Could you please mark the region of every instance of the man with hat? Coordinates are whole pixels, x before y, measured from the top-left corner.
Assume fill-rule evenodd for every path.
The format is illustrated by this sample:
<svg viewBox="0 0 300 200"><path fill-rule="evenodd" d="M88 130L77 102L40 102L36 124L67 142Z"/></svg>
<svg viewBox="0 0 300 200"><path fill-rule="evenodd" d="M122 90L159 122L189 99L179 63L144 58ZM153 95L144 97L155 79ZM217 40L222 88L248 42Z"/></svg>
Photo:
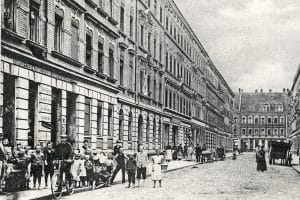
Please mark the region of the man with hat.
<svg viewBox="0 0 300 200"><path fill-rule="evenodd" d="M125 156L123 152L123 150L124 149L120 148L118 153L117 153L115 157L115 161L117 162L117 165L114 171L113 170L113 174L110 181L111 181L111 185L113 182L115 177L120 170L122 170L122 184L125 183L125 172L126 168L125 161Z"/></svg>
<svg viewBox="0 0 300 200"><path fill-rule="evenodd" d="M45 159L44 164L45 168L44 166L45 182L45 186L47 189L48 185L48 178L50 175L50 180L51 182L54 172L54 162L55 156L54 149L52 147L52 143L50 142L48 142L46 147L44 151L44 155Z"/></svg>

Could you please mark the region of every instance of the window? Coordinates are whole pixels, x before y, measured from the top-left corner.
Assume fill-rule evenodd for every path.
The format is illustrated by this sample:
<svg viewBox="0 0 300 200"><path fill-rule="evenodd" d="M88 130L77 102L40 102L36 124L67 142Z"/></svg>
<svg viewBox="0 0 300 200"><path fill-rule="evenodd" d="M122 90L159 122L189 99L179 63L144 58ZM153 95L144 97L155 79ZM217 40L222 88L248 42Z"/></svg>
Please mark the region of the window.
<svg viewBox="0 0 300 200"><path fill-rule="evenodd" d="M159 102L163 101L162 100L162 83L160 79L159 88Z"/></svg>
<svg viewBox="0 0 300 200"><path fill-rule="evenodd" d="M62 29L63 29L62 25L63 27L63 18L57 14L55 14L55 24L54 41L54 49L59 52L62 52L62 48L63 34Z"/></svg>
<svg viewBox="0 0 300 200"><path fill-rule="evenodd" d="M125 32L124 31L124 14L125 16L124 12L124 8L122 5L120 8L120 27L121 31Z"/></svg>
<svg viewBox="0 0 300 200"><path fill-rule="evenodd" d="M92 63L92 38L91 33L87 34L86 35L86 66L91 67Z"/></svg>
<svg viewBox="0 0 300 200"><path fill-rule="evenodd" d="M155 145L156 143L156 120L154 117L153 122L153 140L152 140Z"/></svg>
<svg viewBox="0 0 300 200"><path fill-rule="evenodd" d="M113 105L111 104L109 104L108 111L108 136L113 136Z"/></svg>
<svg viewBox="0 0 300 200"><path fill-rule="evenodd" d="M156 100L156 95L157 91L156 88L157 82L156 84L156 79L154 76L153 85L153 98L156 102L157 98Z"/></svg>
<svg viewBox="0 0 300 200"><path fill-rule="evenodd" d="M169 107L171 110L172 106L172 91L169 91Z"/></svg>
<svg viewBox="0 0 300 200"><path fill-rule="evenodd" d="M162 7L160 7L160 19L159 17L160 21L159 19L160 23L162 23L163 13Z"/></svg>
<svg viewBox="0 0 300 200"><path fill-rule="evenodd" d="M141 29L140 33L141 31L141 35L140 38L141 36L140 40L141 46L144 46L144 27L145 26L141 25Z"/></svg>
<svg viewBox="0 0 300 200"><path fill-rule="evenodd" d="M272 117L269 116L268 119L268 124L271 124L272 122Z"/></svg>
<svg viewBox="0 0 300 200"><path fill-rule="evenodd" d="M144 78L144 72L142 71L140 71L140 93L143 94Z"/></svg>
<svg viewBox="0 0 300 200"><path fill-rule="evenodd" d="M280 118L280 124L284 124L285 122L285 118L286 117L282 116Z"/></svg>
<svg viewBox="0 0 300 200"><path fill-rule="evenodd" d="M274 135L277 136L278 134L278 129L276 127L274 130Z"/></svg>
<svg viewBox="0 0 300 200"><path fill-rule="evenodd" d="M128 79L129 88L132 89L133 87L133 83L134 67L134 57L135 56L131 55L129 57L129 81Z"/></svg>
<svg viewBox="0 0 300 200"><path fill-rule="evenodd" d="M104 55L103 46L103 42L101 41L102 42L98 42L98 72L103 73L104 69Z"/></svg>
<svg viewBox="0 0 300 200"><path fill-rule="evenodd" d="M261 135L259 136L265 136L265 129L261 129Z"/></svg>
<svg viewBox="0 0 300 200"><path fill-rule="evenodd" d="M168 107L168 90L166 88L165 93L165 107Z"/></svg>
<svg viewBox="0 0 300 200"><path fill-rule="evenodd" d="M165 61L165 67L168 72L168 63L169 65L168 61L169 63L168 58L168 52L166 52Z"/></svg>
<svg viewBox="0 0 300 200"><path fill-rule="evenodd" d="M284 136L284 129L282 127L280 130L280 136Z"/></svg>
<svg viewBox="0 0 300 200"><path fill-rule="evenodd" d="M159 51L159 60L161 63L162 59L162 44L160 44Z"/></svg>
<svg viewBox="0 0 300 200"><path fill-rule="evenodd" d="M252 136L252 129L248 129L248 136Z"/></svg>
<svg viewBox="0 0 300 200"><path fill-rule="evenodd" d="M148 96L151 97L151 77L152 76L148 75L147 80L147 88Z"/></svg>
<svg viewBox="0 0 300 200"><path fill-rule="evenodd" d="M103 9L105 6L105 0L99 0L99 7Z"/></svg>
<svg viewBox="0 0 300 200"><path fill-rule="evenodd" d="M265 117L263 115L261 118L261 124L265 124Z"/></svg>
<svg viewBox="0 0 300 200"><path fill-rule="evenodd" d="M128 124L128 141L132 141L132 123L133 121L132 112L129 113Z"/></svg>
<svg viewBox="0 0 300 200"><path fill-rule="evenodd" d="M15 1L17 0L5 0L4 3L4 17L3 15L4 21L4 27L11 30L15 31L15 16L16 10Z"/></svg>
<svg viewBox="0 0 300 200"><path fill-rule="evenodd" d="M252 124L252 117L250 116L248 116L248 124Z"/></svg>
<svg viewBox="0 0 300 200"><path fill-rule="evenodd" d="M114 76L114 53L112 48L110 48L109 51L109 74L110 78L113 78Z"/></svg>
<svg viewBox="0 0 300 200"><path fill-rule="evenodd" d="M119 68L120 66L119 73L119 83L122 87L124 84L124 52L125 51L121 50L120 57L120 64Z"/></svg>
<svg viewBox="0 0 300 200"><path fill-rule="evenodd" d="M149 31L148 36L148 51L150 54L151 50L151 34Z"/></svg>
<svg viewBox="0 0 300 200"><path fill-rule="evenodd" d="M246 117L244 116L242 116L242 124L245 124L246 122Z"/></svg>
<svg viewBox="0 0 300 200"><path fill-rule="evenodd" d="M278 122L278 117L274 117L273 120L274 124L277 124Z"/></svg>
<svg viewBox="0 0 300 200"><path fill-rule="evenodd" d="M30 0L30 18L29 22L30 28L30 40L31 40L38 43L39 41L39 12L40 4L35 1Z"/></svg>
<svg viewBox="0 0 300 200"><path fill-rule="evenodd" d="M272 130L271 129L267 129L267 135L270 136L271 136L272 132Z"/></svg>
<svg viewBox="0 0 300 200"><path fill-rule="evenodd" d="M154 13L156 17L157 15L157 0L154 0Z"/></svg>
<svg viewBox="0 0 300 200"><path fill-rule="evenodd" d="M146 140L147 144L149 142L149 138L150 124L149 117L147 117L146 128Z"/></svg>
<svg viewBox="0 0 300 200"><path fill-rule="evenodd" d="M86 135L86 136L91 134L90 128L91 126L91 99L86 97L85 100L85 113L84 120L85 118L84 123L85 121L84 128L84 135Z"/></svg>
<svg viewBox="0 0 300 200"><path fill-rule="evenodd" d="M172 67L173 63L172 59L172 55L170 53L170 61L169 68L169 72L172 73Z"/></svg>
<svg viewBox="0 0 300 200"><path fill-rule="evenodd" d="M123 134L124 128L123 130L124 126L124 116L122 108L119 112L119 137L118 138L121 142L123 139Z"/></svg>
<svg viewBox="0 0 300 200"><path fill-rule="evenodd" d="M110 7L109 8L110 13L110 17L113 17L113 2L114 4L113 0L111 0L109 1L110 5L109 3Z"/></svg>
<svg viewBox="0 0 300 200"><path fill-rule="evenodd" d="M254 119L254 123L257 124L259 123L259 118L256 116Z"/></svg>
<svg viewBox="0 0 300 200"><path fill-rule="evenodd" d="M254 135L257 136L259 135L259 130L256 128L254 131Z"/></svg>
<svg viewBox="0 0 300 200"><path fill-rule="evenodd" d="M151 5L151 0L148 0L148 6L150 9Z"/></svg>
<svg viewBox="0 0 300 200"><path fill-rule="evenodd" d="M102 131L103 115L103 109L102 111L103 106L103 102L99 101L98 100L97 107L97 135L102 136Z"/></svg>
<svg viewBox="0 0 300 200"><path fill-rule="evenodd" d="M246 135L246 129L244 127L242 130L242 135Z"/></svg>
<svg viewBox="0 0 300 200"><path fill-rule="evenodd" d="M156 58L156 47L157 43L156 45L157 41L155 37L154 39L153 46L153 52L154 56L152 57Z"/></svg>
<svg viewBox="0 0 300 200"><path fill-rule="evenodd" d="M133 17L134 16L130 15L130 31L129 29L130 34L130 38L133 38Z"/></svg>
<svg viewBox="0 0 300 200"><path fill-rule="evenodd" d="M78 30L79 22L76 20L72 20L71 25L71 35L72 33L71 40L71 56L74 60L78 60L79 46L79 28Z"/></svg>
<svg viewBox="0 0 300 200"><path fill-rule="evenodd" d="M168 32L169 27L168 29L169 25L169 20L167 16L166 18L166 29Z"/></svg>

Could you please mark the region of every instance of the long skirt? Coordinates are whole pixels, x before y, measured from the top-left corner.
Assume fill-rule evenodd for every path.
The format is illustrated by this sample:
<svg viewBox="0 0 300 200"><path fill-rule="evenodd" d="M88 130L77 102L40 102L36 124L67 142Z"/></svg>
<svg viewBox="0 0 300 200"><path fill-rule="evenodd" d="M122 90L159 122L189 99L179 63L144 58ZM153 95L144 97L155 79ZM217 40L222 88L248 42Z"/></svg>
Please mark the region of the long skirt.
<svg viewBox="0 0 300 200"><path fill-rule="evenodd" d="M262 172L267 170L267 168L266 161L264 160L259 159L257 162L257 171L262 171Z"/></svg>
<svg viewBox="0 0 300 200"><path fill-rule="evenodd" d="M162 180L162 176L161 165L159 164L153 164L152 181L153 180L157 181Z"/></svg>

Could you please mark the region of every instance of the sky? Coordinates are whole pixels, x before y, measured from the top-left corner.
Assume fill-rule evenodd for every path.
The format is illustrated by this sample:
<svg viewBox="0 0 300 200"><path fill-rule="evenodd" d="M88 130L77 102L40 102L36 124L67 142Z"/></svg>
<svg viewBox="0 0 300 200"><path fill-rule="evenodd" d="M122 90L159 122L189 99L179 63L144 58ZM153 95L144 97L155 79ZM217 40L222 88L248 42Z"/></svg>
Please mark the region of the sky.
<svg viewBox="0 0 300 200"><path fill-rule="evenodd" d="M280 92L284 88L291 88L294 77L300 63L300 0L174 0L176 4L183 14L209 55L212 60L231 88L236 91L240 88L248 92L253 92L257 89L270 90Z"/></svg>

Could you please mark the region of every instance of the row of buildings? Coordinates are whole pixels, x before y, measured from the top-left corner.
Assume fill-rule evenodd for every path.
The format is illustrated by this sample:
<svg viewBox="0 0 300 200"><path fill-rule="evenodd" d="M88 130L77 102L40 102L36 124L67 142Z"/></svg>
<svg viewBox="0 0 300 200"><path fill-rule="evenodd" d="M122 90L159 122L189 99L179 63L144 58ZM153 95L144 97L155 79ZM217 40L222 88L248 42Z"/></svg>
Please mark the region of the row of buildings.
<svg viewBox="0 0 300 200"><path fill-rule="evenodd" d="M180 11L172 0L42 0L3 0L1 8L1 54L0 77L0 134L14 145L18 143L33 146L50 141L57 145L62 134L67 134L79 148L86 139L92 148L110 152L116 143L122 144L125 150L132 151L137 149L138 144L143 144L149 152L171 146L190 144L190 138L193 143L205 144L210 148L214 148L221 142L228 150L232 149L232 139L234 107L234 94L214 64Z"/></svg>

